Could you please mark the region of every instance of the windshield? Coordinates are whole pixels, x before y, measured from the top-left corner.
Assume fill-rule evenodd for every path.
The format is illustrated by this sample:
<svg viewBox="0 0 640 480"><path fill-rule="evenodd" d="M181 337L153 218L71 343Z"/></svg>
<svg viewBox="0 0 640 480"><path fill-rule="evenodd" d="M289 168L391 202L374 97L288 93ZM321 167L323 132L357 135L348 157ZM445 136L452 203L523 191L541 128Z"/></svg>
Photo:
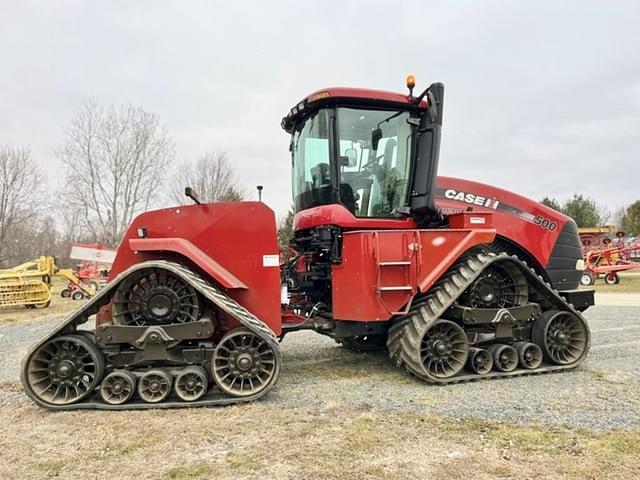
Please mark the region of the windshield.
<svg viewBox="0 0 640 480"><path fill-rule="evenodd" d="M350 108L336 108L337 126L338 157L332 165L330 138L330 120L333 110L321 109L301 123L293 133L291 146L293 166L292 173L293 194L295 210L298 211L320 205L335 203L338 199L350 212L359 217L393 217L397 208L405 206L407 193L410 165L411 131L408 111L370 110Z"/></svg>
<svg viewBox="0 0 640 480"><path fill-rule="evenodd" d="M385 217L394 216L396 209L405 205L407 193L410 164L411 129L408 123L409 113L389 111L338 108L338 117L340 195L341 203L358 217ZM372 132L379 129L378 142L372 141Z"/></svg>
<svg viewBox="0 0 640 480"><path fill-rule="evenodd" d="M329 163L330 159L328 133L328 110L320 110L315 114L308 118L300 128L295 130L292 137L292 157L293 163L292 176L292 185L295 210L297 211L319 205L332 203L331 194L331 179Z"/></svg>

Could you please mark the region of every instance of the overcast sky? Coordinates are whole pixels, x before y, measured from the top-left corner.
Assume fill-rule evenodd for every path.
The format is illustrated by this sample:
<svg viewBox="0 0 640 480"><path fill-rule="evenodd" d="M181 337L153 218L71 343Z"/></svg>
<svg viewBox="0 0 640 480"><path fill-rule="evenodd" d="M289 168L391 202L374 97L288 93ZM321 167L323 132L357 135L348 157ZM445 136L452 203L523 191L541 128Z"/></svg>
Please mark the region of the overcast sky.
<svg viewBox="0 0 640 480"><path fill-rule="evenodd" d="M226 150L247 190L253 196L256 184L264 184L264 198L281 216L291 204L288 137L279 127L281 118L299 99L324 86L354 86L403 91L406 73L415 73L419 88L437 80L446 86L445 117L439 173L484 181L539 199L548 194L563 199L575 192L586 193L613 210L640 198L640 2L511 2L369 2L332 1L250 2L71 1L41 2L0 0L0 144L19 144L30 148L35 159L57 180L61 167L53 152L75 110L89 98L105 105L131 102L157 114L173 135L179 159L191 159L211 150Z"/></svg>

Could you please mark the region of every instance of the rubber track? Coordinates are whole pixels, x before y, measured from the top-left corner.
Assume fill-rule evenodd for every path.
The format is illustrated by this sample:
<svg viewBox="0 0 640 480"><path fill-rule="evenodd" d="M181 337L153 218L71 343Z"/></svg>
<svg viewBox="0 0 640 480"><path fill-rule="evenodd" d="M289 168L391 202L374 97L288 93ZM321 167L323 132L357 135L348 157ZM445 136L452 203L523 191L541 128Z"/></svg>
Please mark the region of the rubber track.
<svg viewBox="0 0 640 480"><path fill-rule="evenodd" d="M277 338L271 329L254 315L194 272L177 263L165 261L149 261L134 265L117 276L84 305L67 317L30 348L22 362L21 379L25 392L40 406L53 410L97 409L118 410L172 408L225 405L254 401L268 393L277 381L280 371L282 356ZM274 353L276 369L271 383L259 393L251 396L239 398L223 395L213 384L206 396L201 400L189 402L171 400L152 404L136 399L121 405L112 405L101 402L97 392L80 402L67 405L53 405L42 401L33 394L27 384L27 373L26 369L30 356L50 338L75 331L78 326L87 322L90 316L96 314L101 307L108 304L118 285L128 276L138 271L151 268L163 269L177 275L224 312L235 318L238 322L269 344Z"/></svg>
<svg viewBox="0 0 640 480"><path fill-rule="evenodd" d="M413 375L429 383L436 384L447 384L473 381L482 379L508 377L545 373L576 368L585 358L590 347L590 334L588 326L582 315L563 299L559 293L555 290L523 262L516 257L505 253L501 254L479 252L465 255L444 275L430 291L415 301L409 313L395 322L389 330L387 345L390 358L397 367L404 368ZM544 364L536 369L519 369L509 372L492 371L484 375L469 373L464 370L457 375L446 379L434 378L428 374L422 362L420 351L422 339L427 331L481 274L483 270L498 262L511 262L518 266L528 279L529 285L544 295L546 301L555 306L558 310L569 311L583 320L587 328L587 345L581 358L569 365Z"/></svg>

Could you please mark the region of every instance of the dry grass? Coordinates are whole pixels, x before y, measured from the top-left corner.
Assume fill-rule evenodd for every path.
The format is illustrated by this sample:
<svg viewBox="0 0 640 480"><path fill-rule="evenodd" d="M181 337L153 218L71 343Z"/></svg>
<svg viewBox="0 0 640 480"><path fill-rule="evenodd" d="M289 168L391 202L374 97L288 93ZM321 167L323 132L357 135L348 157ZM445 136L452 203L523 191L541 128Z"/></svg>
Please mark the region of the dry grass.
<svg viewBox="0 0 640 480"><path fill-rule="evenodd" d="M3 478L136 478L196 479L205 478L236 479L263 478L310 479L497 478L637 478L640 473L640 432L596 433L555 428L524 427L469 419L456 419L439 416L356 410L333 404L320 409L286 409L260 402L237 407L167 411L51 413L35 407L20 395L15 385L4 385L0 394L9 399L0 405L0 470Z"/></svg>
<svg viewBox="0 0 640 480"><path fill-rule="evenodd" d="M40 309L28 309L24 307L18 307L0 308L0 325L4 325L34 321L45 320L63 316L79 307L82 302L69 299L64 299L60 297L60 291L65 287L67 282L58 279L54 279L52 285L51 294L52 296L51 303L48 307Z"/></svg>

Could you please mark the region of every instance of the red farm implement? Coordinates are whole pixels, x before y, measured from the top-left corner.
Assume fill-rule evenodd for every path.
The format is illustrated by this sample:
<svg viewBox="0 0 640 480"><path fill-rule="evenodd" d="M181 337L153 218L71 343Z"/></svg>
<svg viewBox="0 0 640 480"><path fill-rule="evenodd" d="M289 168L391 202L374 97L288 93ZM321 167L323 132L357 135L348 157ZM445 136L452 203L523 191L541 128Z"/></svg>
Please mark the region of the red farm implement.
<svg viewBox="0 0 640 480"><path fill-rule="evenodd" d="M603 247L599 248L586 250L584 254L585 268L581 281L582 285L592 285L599 276L603 274L605 283L611 285L619 283L620 277L617 273L636 269L640 269L640 241L637 240L630 243L624 243L624 235L619 235L617 243L613 244L610 239L603 240Z"/></svg>

